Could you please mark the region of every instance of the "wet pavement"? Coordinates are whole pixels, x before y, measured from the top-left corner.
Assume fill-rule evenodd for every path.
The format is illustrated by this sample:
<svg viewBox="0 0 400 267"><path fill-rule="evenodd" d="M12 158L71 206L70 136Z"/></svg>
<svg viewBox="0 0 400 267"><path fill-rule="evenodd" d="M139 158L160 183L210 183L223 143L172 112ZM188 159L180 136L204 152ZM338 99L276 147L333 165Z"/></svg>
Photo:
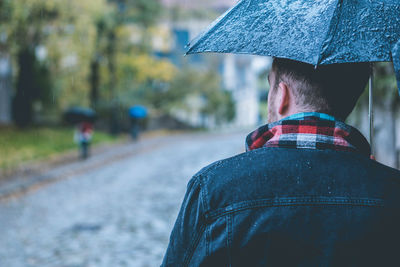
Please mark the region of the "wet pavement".
<svg viewBox="0 0 400 267"><path fill-rule="evenodd" d="M42 184L24 194L0 201L0 267L58 266L62 267L121 266L159 266L168 243L168 239L188 182L192 175L213 161L243 152L245 132L227 134L189 134L158 138L157 141L146 140L125 147L106 156L94 157L86 162L61 166L42 176L54 178L54 182Z"/></svg>

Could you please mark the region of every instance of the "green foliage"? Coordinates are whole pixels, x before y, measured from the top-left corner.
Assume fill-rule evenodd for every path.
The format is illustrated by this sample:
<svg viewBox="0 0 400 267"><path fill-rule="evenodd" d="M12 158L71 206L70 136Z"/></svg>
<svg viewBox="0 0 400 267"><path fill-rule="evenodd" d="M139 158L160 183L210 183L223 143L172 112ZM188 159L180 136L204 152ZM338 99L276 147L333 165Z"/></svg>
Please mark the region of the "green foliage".
<svg viewBox="0 0 400 267"><path fill-rule="evenodd" d="M202 109L202 113L208 116L214 116L218 124L219 122L226 121L232 121L235 116L235 106L230 92L222 90L220 86L221 82L218 75L213 72L206 72L202 78L203 82L200 91L202 95L205 100L205 104Z"/></svg>
<svg viewBox="0 0 400 267"><path fill-rule="evenodd" d="M176 67L169 62L164 60L157 60L150 56L145 54L139 54L131 53L128 55L120 55L117 60L118 61L116 91L117 89L116 95L121 104L128 107L134 104L142 104L146 102L146 95L151 95L154 93L158 93L160 88L171 82L174 78L177 72Z"/></svg>
<svg viewBox="0 0 400 267"><path fill-rule="evenodd" d="M0 169L11 169L25 162L30 161L41 160L60 153L71 150L77 150L77 144L73 142L74 128L31 128L21 131L11 128L7 128L5 129L0 129ZM117 139L96 130L93 136L93 144L112 142L117 141Z"/></svg>
<svg viewBox="0 0 400 267"><path fill-rule="evenodd" d="M203 72L198 70L187 68L182 69L169 84L160 84L157 86L153 86L153 90L147 90L146 100L154 107L162 112L171 114L175 111L182 110L189 113L194 112L198 112L203 115L214 117L217 123L224 121L231 121L235 115L235 106L230 92L222 90L221 83L219 75L214 72Z"/></svg>
<svg viewBox="0 0 400 267"><path fill-rule="evenodd" d="M150 26L154 24L159 16L161 11L161 6L158 0L126 0L127 18L130 18L132 22L136 23L145 28Z"/></svg>
<svg viewBox="0 0 400 267"><path fill-rule="evenodd" d="M13 9L12 8L12 4L13 0L3 0L1 1L0 2L0 21L2 24L0 25L4 26L4 23L8 23L11 18Z"/></svg>
<svg viewBox="0 0 400 267"><path fill-rule="evenodd" d="M373 99L374 109L378 107L391 110L395 112L399 109L400 103L397 87L395 75L394 76L393 64L389 62L380 62L378 63L374 63L374 76ZM350 124L354 124L355 126L360 127L362 121L362 117L368 115L365 113L368 109L369 101L369 94L368 85L367 85L355 108L347 120Z"/></svg>
<svg viewBox="0 0 400 267"><path fill-rule="evenodd" d="M268 93L270 89L270 86L268 80L268 75L270 71L271 70L267 69L265 70L259 74L257 82L257 85L259 92L260 99L259 112L261 116L261 120L263 121L267 121L268 117L268 102L267 104L268 97Z"/></svg>
<svg viewBox="0 0 400 267"><path fill-rule="evenodd" d="M16 79L16 90L13 110L22 114L15 116L19 125L26 125L31 123L33 117L32 106L34 101L39 101L43 107L57 105L61 110L71 103L84 104L88 90L88 84L87 80L89 60L95 43L95 30L94 23L108 8L104 0L90 0L84 1L72 0L68 1L58 0L53 1L41 0L17 0L1 2L8 8L8 17L1 15L4 22L0 28L1 34L6 36L4 53L9 54L13 57ZM46 53L44 59L38 59L37 51L39 47ZM50 98L53 105L49 106ZM30 56L26 55L29 51Z"/></svg>
<svg viewBox="0 0 400 267"><path fill-rule="evenodd" d="M393 64L389 62L379 62L374 64L374 74L373 97L374 105L385 106L390 105L394 105L395 108L400 104L399 99L397 87L396 78L394 74ZM358 113L362 106L368 106L369 93L368 84L358 102L354 113Z"/></svg>

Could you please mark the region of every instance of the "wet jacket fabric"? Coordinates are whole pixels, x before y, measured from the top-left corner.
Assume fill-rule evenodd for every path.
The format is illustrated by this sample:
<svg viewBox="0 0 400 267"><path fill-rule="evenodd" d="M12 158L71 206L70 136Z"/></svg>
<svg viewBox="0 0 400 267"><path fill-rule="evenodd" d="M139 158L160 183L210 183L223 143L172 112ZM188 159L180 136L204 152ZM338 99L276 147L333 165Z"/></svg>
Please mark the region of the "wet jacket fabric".
<svg viewBox="0 0 400 267"><path fill-rule="evenodd" d="M367 155L355 152L314 149L299 149L276 147L263 147L215 163L203 169L190 180L183 203L171 235L169 245L162 266L393 266L398 265L398 256L400 245L400 172L371 160Z"/></svg>

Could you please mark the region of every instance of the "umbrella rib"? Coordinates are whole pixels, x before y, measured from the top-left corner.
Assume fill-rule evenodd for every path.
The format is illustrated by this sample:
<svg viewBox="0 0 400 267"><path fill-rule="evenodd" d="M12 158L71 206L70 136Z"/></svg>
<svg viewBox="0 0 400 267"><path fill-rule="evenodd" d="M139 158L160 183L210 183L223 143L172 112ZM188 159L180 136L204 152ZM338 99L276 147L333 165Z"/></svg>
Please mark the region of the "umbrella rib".
<svg viewBox="0 0 400 267"><path fill-rule="evenodd" d="M318 59L316 63L316 67L318 66L321 61L323 52L324 46L329 47L333 39L333 36L336 34L339 22L341 16L342 0L337 0L337 2L335 10L334 10L330 19L330 24L326 32L325 37L321 43L321 44L318 55ZM337 18L335 21L334 18L336 12L340 12L337 14ZM329 33L333 32L332 33L332 34ZM332 31L330 30L333 29Z"/></svg>
<svg viewBox="0 0 400 267"><path fill-rule="evenodd" d="M371 155L374 155L374 142L373 144L374 138L374 123L373 118L374 120L373 114L374 116L373 109L373 66L372 64L371 77L370 75L369 86L369 138L371 150Z"/></svg>

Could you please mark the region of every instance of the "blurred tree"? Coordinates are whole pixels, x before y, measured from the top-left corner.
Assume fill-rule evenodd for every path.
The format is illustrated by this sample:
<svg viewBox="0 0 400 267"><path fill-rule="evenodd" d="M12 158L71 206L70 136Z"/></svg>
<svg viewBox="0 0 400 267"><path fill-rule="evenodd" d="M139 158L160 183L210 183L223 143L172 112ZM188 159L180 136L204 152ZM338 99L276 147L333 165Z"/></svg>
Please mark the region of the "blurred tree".
<svg viewBox="0 0 400 267"><path fill-rule="evenodd" d="M96 101L99 96L97 88L101 80L94 70L98 67L102 60L102 56L98 51L98 47L105 46L102 42L102 36L97 33L98 22L112 12L113 8L107 4L106 0L87 0L83 1L73 0L64 2L64 9L63 18L60 22L59 33L55 32L50 35L47 44L49 51L49 61L51 61L58 83L53 93L60 102L58 104L61 110L71 105L81 105L85 106Z"/></svg>
<svg viewBox="0 0 400 267"><path fill-rule="evenodd" d="M206 72L203 77L204 81L202 87L202 95L205 100L205 105L202 110L202 112L205 116L214 117L217 124L227 121L232 121L235 116L235 105L232 97L230 92L222 90L220 86L221 83L218 75L213 72Z"/></svg>
<svg viewBox="0 0 400 267"><path fill-rule="evenodd" d="M2 8L6 3L9 15L0 29L0 35L5 35L8 43L7 51L13 56L17 71L16 82L16 90L13 105L15 122L20 126L30 125L33 119L33 102L37 100L43 103L56 100L57 96L63 99L64 103L69 101L68 92L66 97L67 88L74 92L84 91L87 86L80 77L87 73L85 63L93 47L94 40L93 35L93 19L103 12L106 3L102 0L90 0L84 1L72 0L68 1L56 0L52 1L42 0L16 0L1 2ZM81 100L83 94L78 94ZM75 84L75 80L80 82ZM82 41L85 45L81 45Z"/></svg>
<svg viewBox="0 0 400 267"><path fill-rule="evenodd" d="M11 94L13 89L12 86L12 70L10 49L10 45L8 36L9 34L9 30L7 26L8 21L11 19L12 13L12 0L2 0L0 3L0 66L1 64L0 73L0 123L10 124L11 120Z"/></svg>
<svg viewBox="0 0 400 267"><path fill-rule="evenodd" d="M37 99L46 97L46 93L50 88L51 85L49 73L46 67L38 62L34 53L31 48L26 47L18 52L18 61L19 71L16 83L16 92L13 103L13 114L16 124L21 127L25 127L31 123L33 118L33 101Z"/></svg>
<svg viewBox="0 0 400 267"><path fill-rule="evenodd" d="M102 56L101 44L107 29L107 16L102 16L104 17L99 18L96 24L96 42L90 64L90 72L89 76L90 90L90 101L92 108L96 110L99 98L100 76L100 67Z"/></svg>
<svg viewBox="0 0 400 267"><path fill-rule="evenodd" d="M94 108L97 104L99 96L100 80L100 58L104 58L106 62L107 74L107 80L103 82L108 92L111 112L110 117L110 130L112 134L117 134L119 130L118 121L118 113L119 100L117 92L117 88L120 83L119 79L125 80L122 76L118 77L119 68L121 68L121 64L116 62L118 58L129 57L130 53L139 51L140 54L146 54L151 51L150 46L149 27L155 23L161 10L161 6L157 0L109 0L108 2L114 6L113 11L104 16L97 21L97 44L100 44L103 38L106 43L104 47L97 45L92 57L90 69L91 69L90 77L91 89L91 103ZM126 34L121 34L124 28L133 24L138 25L141 30L140 44L133 44L130 40L132 33ZM129 90L129 87L124 88Z"/></svg>
<svg viewBox="0 0 400 267"><path fill-rule="evenodd" d="M117 72L118 81L117 86L117 95L123 105L128 106L135 104L151 104L151 101L146 101L154 96L153 95L164 89L174 78L178 71L177 71L176 67L166 60L157 60L150 55L130 53L129 55L125 55L121 54L117 59L119 66Z"/></svg>
<svg viewBox="0 0 400 267"><path fill-rule="evenodd" d="M38 80L41 67L36 57L35 50L41 42L43 38L43 27L48 24L57 19L59 14L55 6L49 5L42 1L30 1L13 1L13 10L11 36L11 40L15 42L18 72L16 84L16 93L13 102L13 114L16 124L21 127L27 126L32 122L33 116L33 101L42 95ZM44 84L50 84L47 80ZM47 76L40 79L50 78Z"/></svg>

